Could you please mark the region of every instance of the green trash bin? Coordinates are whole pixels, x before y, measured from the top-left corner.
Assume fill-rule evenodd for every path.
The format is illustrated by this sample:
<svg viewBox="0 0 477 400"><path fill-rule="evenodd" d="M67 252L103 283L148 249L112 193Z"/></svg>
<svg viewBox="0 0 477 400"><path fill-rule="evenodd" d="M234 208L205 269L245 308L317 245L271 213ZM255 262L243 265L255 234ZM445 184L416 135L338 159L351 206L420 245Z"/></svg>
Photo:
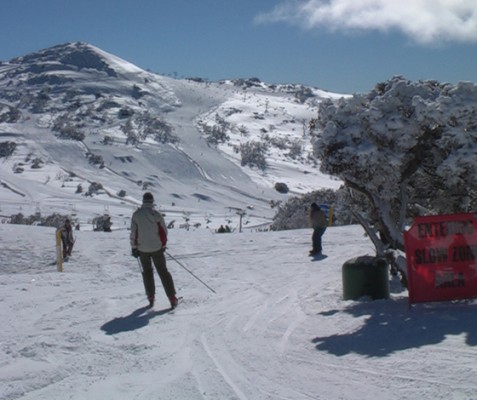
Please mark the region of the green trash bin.
<svg viewBox="0 0 477 400"><path fill-rule="evenodd" d="M356 300L364 296L370 296L373 300L380 299L385 299L389 298L389 275L387 262L385 260L370 256L362 256L347 261L342 265L343 296L344 300Z"/></svg>

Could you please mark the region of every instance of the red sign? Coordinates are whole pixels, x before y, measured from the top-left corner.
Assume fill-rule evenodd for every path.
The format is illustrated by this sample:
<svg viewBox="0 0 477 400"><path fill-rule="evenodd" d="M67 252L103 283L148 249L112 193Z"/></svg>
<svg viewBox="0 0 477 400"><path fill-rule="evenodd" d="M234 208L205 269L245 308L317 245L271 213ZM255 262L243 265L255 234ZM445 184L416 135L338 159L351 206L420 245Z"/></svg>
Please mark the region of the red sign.
<svg viewBox="0 0 477 400"><path fill-rule="evenodd" d="M404 233L408 277L409 303L451 300L477 297L477 224L476 213L417 217L409 230Z"/></svg>

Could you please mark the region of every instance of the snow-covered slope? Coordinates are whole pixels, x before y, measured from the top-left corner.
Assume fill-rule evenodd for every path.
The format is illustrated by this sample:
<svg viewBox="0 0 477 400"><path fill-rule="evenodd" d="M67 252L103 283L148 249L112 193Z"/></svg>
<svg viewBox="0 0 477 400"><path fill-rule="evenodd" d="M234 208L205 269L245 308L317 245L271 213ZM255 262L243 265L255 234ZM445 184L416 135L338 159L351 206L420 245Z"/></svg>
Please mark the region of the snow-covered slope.
<svg viewBox="0 0 477 400"><path fill-rule="evenodd" d="M175 229L170 231L168 252L214 290L214 294L169 257L168 264L183 302L173 314L167 313L168 302L157 277L157 300L153 310L148 309L137 261L130 256L127 231L116 230L111 233L80 231L71 259L60 274L54 264L54 228L0 224L0 320L0 399L5 400L158 400L354 400L359 399L406 400L475 400L477 396L476 370L477 328L475 301L416 305L409 309L406 291L402 290L397 278L391 281L391 299L371 301L342 301L341 266L349 258L373 252L371 243L359 226L332 227L325 233L323 245L326 258L312 261L307 255L310 244L311 230L218 234L202 229L191 231Z"/></svg>
<svg viewBox="0 0 477 400"><path fill-rule="evenodd" d="M0 157L0 215L6 216L20 212L28 215L36 212L69 214L84 223L91 219L89 204L93 204L96 216L106 212L120 219L138 204L144 191L149 190L155 194L157 204L175 218L203 224L209 214L222 215L224 221L236 218L236 209L245 209L257 225L270 220L274 213L269 203L287 199L287 195L278 193L273 186L278 182L286 183L293 195L323 188L337 188L341 182L322 175L313 156L307 126L309 120L316 116L317 104L324 98L335 98L340 96L315 89L294 85L268 85L255 79L228 81L214 83L188 79L177 80L148 72L88 44L73 43L54 47L0 64L0 145L5 150L12 142L17 147ZM262 170L252 162L244 165L241 149L251 143L261 143L266 167ZM225 139L214 143L209 132L224 132Z"/></svg>

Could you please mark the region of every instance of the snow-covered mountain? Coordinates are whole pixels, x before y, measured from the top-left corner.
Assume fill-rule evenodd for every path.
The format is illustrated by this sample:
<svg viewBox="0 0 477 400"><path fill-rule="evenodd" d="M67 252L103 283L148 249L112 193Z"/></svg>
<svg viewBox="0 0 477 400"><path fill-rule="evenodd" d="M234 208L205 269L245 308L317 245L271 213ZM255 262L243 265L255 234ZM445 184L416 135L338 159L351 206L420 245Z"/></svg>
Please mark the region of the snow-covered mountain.
<svg viewBox="0 0 477 400"><path fill-rule="evenodd" d="M0 63L0 216L9 216L20 212L27 215L39 212L43 215L57 212L70 215L84 223L92 219L91 208L97 216L106 213L118 218L130 215L130 211L138 204L145 189L153 192L157 203L172 219L205 225L210 215L222 216L224 224L236 218L237 209L246 210L248 220L254 224L267 223L275 212L270 205L293 195L323 188L337 188L341 182L320 174L318 162L313 156L307 123L316 116L318 103L325 98L338 98L342 96L299 85L268 85L255 78L225 81L214 83L196 79L174 79L145 71L130 63L88 44L79 42L54 47ZM284 183L290 190L288 194L279 193L275 188L275 183Z"/></svg>

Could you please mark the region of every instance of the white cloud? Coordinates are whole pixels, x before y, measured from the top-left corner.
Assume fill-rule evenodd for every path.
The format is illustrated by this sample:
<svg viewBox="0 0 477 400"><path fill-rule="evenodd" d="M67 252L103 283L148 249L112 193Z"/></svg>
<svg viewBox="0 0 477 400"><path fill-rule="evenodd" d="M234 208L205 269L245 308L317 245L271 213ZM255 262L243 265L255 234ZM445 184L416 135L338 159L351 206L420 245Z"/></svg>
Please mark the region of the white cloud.
<svg viewBox="0 0 477 400"><path fill-rule="evenodd" d="M477 42L477 0L288 0L278 5L271 11L260 15L256 18L256 22L287 22L310 29L318 27L324 27L333 31L350 30L375 30L382 31L399 30L416 42L423 44L429 44L445 42Z"/></svg>

